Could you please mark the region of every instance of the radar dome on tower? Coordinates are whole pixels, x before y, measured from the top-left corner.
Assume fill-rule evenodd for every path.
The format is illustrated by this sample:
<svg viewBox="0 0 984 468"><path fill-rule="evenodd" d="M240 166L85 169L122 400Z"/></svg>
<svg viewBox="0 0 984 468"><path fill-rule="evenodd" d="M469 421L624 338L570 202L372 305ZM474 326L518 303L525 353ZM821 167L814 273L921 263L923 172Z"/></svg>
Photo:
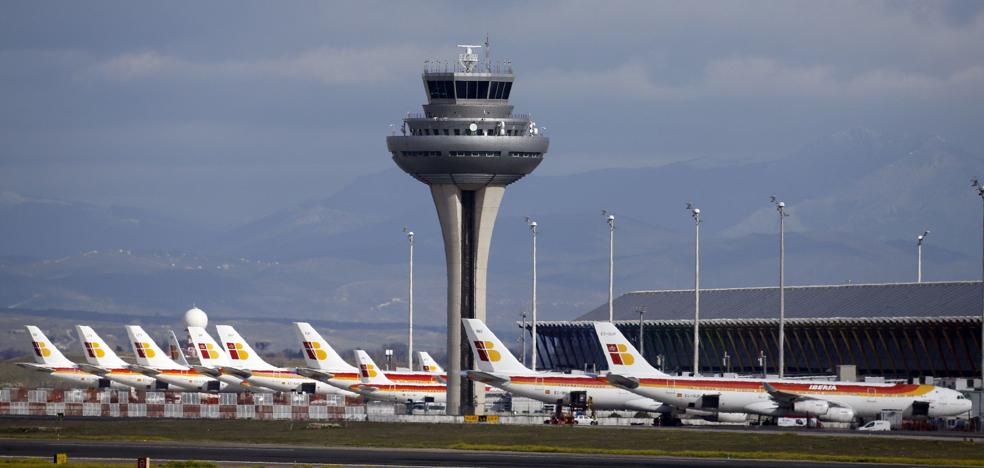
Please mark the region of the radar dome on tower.
<svg viewBox="0 0 984 468"><path fill-rule="evenodd" d="M208 321L207 314L202 310L196 307L194 307L185 312L183 319L185 327L197 327L206 328Z"/></svg>

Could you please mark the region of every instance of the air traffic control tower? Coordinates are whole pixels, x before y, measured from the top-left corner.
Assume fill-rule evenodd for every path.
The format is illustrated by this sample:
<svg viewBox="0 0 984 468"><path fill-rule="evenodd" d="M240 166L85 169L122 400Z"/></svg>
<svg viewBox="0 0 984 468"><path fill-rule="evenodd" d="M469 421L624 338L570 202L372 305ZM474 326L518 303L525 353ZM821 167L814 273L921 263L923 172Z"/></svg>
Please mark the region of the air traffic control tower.
<svg viewBox="0 0 984 468"><path fill-rule="evenodd" d="M506 186L528 174L538 166L548 148L549 139L542 136L530 116L513 114L509 99L515 77L508 63L493 64L489 59L486 43L486 57L482 61L476 52L481 46L458 46L464 49L457 63L426 62L422 78L427 98L423 114L409 115L404 119L400 134L387 137L387 147L398 167L430 187L442 228L447 266L447 309L448 327L447 412L455 415L480 414L484 407L484 385L462 380L460 371L475 368L468 343L463 340L461 318L486 319L486 277L489 249L495 220Z"/></svg>

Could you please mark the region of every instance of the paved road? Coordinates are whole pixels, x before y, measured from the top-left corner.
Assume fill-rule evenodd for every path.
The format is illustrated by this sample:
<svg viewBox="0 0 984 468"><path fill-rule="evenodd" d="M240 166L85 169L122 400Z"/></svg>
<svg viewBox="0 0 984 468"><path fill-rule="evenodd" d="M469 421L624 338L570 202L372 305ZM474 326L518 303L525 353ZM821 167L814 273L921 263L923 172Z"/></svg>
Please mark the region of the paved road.
<svg viewBox="0 0 984 468"><path fill-rule="evenodd" d="M51 456L55 453L68 453L70 461L77 458L126 459L134 460L140 456L148 456L155 460L197 460L239 462L285 463L326 463L348 465L448 466L469 467L569 467L576 466L617 467L659 466L664 467L688 467L715 466L768 468L793 466L799 468L830 467L872 467L880 465L780 461L697 459L559 454L546 454L419 449L329 448L247 445L242 446L219 444L199 445L180 443L142 443L0 439L0 456Z"/></svg>

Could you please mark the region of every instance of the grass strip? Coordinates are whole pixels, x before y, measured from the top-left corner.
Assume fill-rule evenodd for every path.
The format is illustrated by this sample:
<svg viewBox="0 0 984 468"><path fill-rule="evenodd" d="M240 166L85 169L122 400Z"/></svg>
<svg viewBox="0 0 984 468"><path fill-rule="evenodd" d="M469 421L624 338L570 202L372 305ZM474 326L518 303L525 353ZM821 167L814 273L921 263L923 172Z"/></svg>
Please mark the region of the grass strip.
<svg viewBox="0 0 984 468"><path fill-rule="evenodd" d="M677 451L646 449L616 449L548 446L544 445L508 445L486 444L460 444L453 444L447 448L461 450L560 453L603 455L654 456L663 457L735 459L775 460L832 462L855 463L908 464L946 466L984 466L984 460L976 459L918 458L904 457L854 455L837 455L811 454L795 452L747 451L682 450Z"/></svg>

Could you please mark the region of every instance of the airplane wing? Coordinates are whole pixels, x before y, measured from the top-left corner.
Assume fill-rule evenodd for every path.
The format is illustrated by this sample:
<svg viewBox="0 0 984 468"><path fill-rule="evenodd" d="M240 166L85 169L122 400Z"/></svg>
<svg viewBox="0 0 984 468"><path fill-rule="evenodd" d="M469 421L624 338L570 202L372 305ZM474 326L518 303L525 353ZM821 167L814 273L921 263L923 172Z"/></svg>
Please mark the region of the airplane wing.
<svg viewBox="0 0 984 468"><path fill-rule="evenodd" d="M162 373L160 370L154 369L146 366L142 366L137 364L129 364L128 367L129 369L134 371L145 375L150 377L154 377Z"/></svg>
<svg viewBox="0 0 984 468"><path fill-rule="evenodd" d="M494 373L474 370L470 370L465 373L468 379L479 382L489 384L504 384L509 382L510 378L507 376L499 375Z"/></svg>
<svg viewBox="0 0 984 468"><path fill-rule="evenodd" d="M631 377L618 374L609 373L606 377L609 383L616 387L630 390L639 387L639 379L635 377Z"/></svg>
<svg viewBox="0 0 984 468"><path fill-rule="evenodd" d="M791 405L798 401L815 400L827 402L830 406L841 407L846 407L844 405L828 400L807 395L803 395L795 393L778 390L774 386L767 382L763 382L763 387L772 400L782 405Z"/></svg>
<svg viewBox="0 0 984 468"><path fill-rule="evenodd" d="M78 368L92 374L100 376L104 376L109 373L109 370L100 366L85 363L77 364Z"/></svg>
<svg viewBox="0 0 984 468"><path fill-rule="evenodd" d="M330 380L334 378L334 374L326 371L316 369L306 368L299 368L301 367L295 369L295 372L299 375L315 380L326 383Z"/></svg>

